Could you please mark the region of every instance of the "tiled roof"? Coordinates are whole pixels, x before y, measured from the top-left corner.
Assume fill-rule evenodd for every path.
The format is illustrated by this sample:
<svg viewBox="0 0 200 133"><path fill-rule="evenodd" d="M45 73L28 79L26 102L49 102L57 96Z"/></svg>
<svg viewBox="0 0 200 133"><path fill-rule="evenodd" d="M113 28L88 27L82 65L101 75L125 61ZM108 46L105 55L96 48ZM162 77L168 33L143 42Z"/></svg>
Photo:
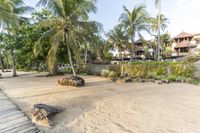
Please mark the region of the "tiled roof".
<svg viewBox="0 0 200 133"><path fill-rule="evenodd" d="M141 39L137 39L139 40L135 41L135 44L143 43L144 41Z"/></svg>
<svg viewBox="0 0 200 133"><path fill-rule="evenodd" d="M183 42L177 44L175 48L184 48L195 47L196 45L184 40L185 41L181 41Z"/></svg>
<svg viewBox="0 0 200 133"><path fill-rule="evenodd" d="M177 37L176 35L175 39L181 38L192 37L193 37L193 35L185 32L180 33Z"/></svg>

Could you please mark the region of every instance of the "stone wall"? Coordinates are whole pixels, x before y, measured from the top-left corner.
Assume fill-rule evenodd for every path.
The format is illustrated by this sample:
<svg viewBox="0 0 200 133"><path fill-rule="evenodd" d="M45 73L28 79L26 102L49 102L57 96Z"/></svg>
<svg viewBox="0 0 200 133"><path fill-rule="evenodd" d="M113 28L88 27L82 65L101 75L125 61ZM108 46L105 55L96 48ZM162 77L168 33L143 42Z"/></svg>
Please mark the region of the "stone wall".
<svg viewBox="0 0 200 133"><path fill-rule="evenodd" d="M199 61L195 63L196 69L197 69L195 73L194 72L194 77L199 78L200 78L200 61Z"/></svg>
<svg viewBox="0 0 200 133"><path fill-rule="evenodd" d="M104 70L108 70L108 69L110 65L94 64L89 64L88 66L91 73L96 74L102 74L100 73Z"/></svg>

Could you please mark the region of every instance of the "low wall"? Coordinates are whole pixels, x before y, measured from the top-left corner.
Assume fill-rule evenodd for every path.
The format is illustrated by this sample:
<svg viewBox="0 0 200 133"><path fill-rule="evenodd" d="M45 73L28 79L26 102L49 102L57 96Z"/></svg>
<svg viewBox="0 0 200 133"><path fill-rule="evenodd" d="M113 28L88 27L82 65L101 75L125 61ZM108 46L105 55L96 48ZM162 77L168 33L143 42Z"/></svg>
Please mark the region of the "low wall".
<svg viewBox="0 0 200 133"><path fill-rule="evenodd" d="M199 61L195 63L196 71L194 74L194 77L199 78L200 78L200 61Z"/></svg>
<svg viewBox="0 0 200 133"><path fill-rule="evenodd" d="M104 70L108 70L108 69L110 65L106 65L102 64L104 65L100 64L88 64L89 70L91 73L98 74L102 74L100 73Z"/></svg>

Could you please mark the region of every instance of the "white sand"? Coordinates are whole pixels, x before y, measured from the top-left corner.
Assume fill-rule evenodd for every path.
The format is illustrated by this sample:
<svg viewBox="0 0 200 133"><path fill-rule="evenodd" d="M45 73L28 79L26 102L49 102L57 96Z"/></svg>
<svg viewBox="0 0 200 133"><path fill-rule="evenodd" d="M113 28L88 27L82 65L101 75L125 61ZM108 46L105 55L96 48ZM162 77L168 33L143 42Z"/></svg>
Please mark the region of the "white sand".
<svg viewBox="0 0 200 133"><path fill-rule="evenodd" d="M48 133L124 133L200 133L200 87L186 84L177 84L173 83L168 85L159 85L152 83L139 83L117 84L109 81L103 78L91 76L82 76L87 82L86 87L81 88L65 87L61 87L56 84L56 80L61 77L52 77L48 78L44 77L37 77L31 74L15 78L10 78L0 79L0 84L1 88L4 88L4 92L24 111L27 111L30 106L36 103L44 103L65 108L65 111L55 116L53 120L55 127L51 129L40 127L41 131Z"/></svg>

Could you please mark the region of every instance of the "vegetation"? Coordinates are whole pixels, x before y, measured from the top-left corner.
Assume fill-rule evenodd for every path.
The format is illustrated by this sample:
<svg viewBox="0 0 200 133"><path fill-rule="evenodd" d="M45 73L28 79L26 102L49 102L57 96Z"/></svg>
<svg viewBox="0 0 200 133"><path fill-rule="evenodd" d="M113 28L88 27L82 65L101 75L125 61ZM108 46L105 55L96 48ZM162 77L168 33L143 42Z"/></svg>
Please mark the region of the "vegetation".
<svg viewBox="0 0 200 133"><path fill-rule="evenodd" d="M196 68L194 64L189 62L184 62L186 61L182 62L136 62L129 64L130 63L125 63L123 67L123 68L120 67L120 65L112 65L109 67L109 71L104 71L102 72L102 76L106 77L110 77L112 80L116 80L120 77L120 73L121 69L123 69L125 78L126 76L131 77L135 79L150 79L166 81L177 82L186 82L195 84L200 83L198 79L193 78Z"/></svg>
<svg viewBox="0 0 200 133"><path fill-rule="evenodd" d="M149 16L146 10L145 6L141 6L143 5L136 7L131 11L129 11L124 5L124 12L120 17L121 24L124 26L125 31L128 35L130 41L131 41L130 45L131 54L130 52L131 60L131 61L133 60L134 52L134 46L133 44L135 43L136 35L142 36L141 33L141 31L148 31L148 27L150 27L146 24L148 23Z"/></svg>

